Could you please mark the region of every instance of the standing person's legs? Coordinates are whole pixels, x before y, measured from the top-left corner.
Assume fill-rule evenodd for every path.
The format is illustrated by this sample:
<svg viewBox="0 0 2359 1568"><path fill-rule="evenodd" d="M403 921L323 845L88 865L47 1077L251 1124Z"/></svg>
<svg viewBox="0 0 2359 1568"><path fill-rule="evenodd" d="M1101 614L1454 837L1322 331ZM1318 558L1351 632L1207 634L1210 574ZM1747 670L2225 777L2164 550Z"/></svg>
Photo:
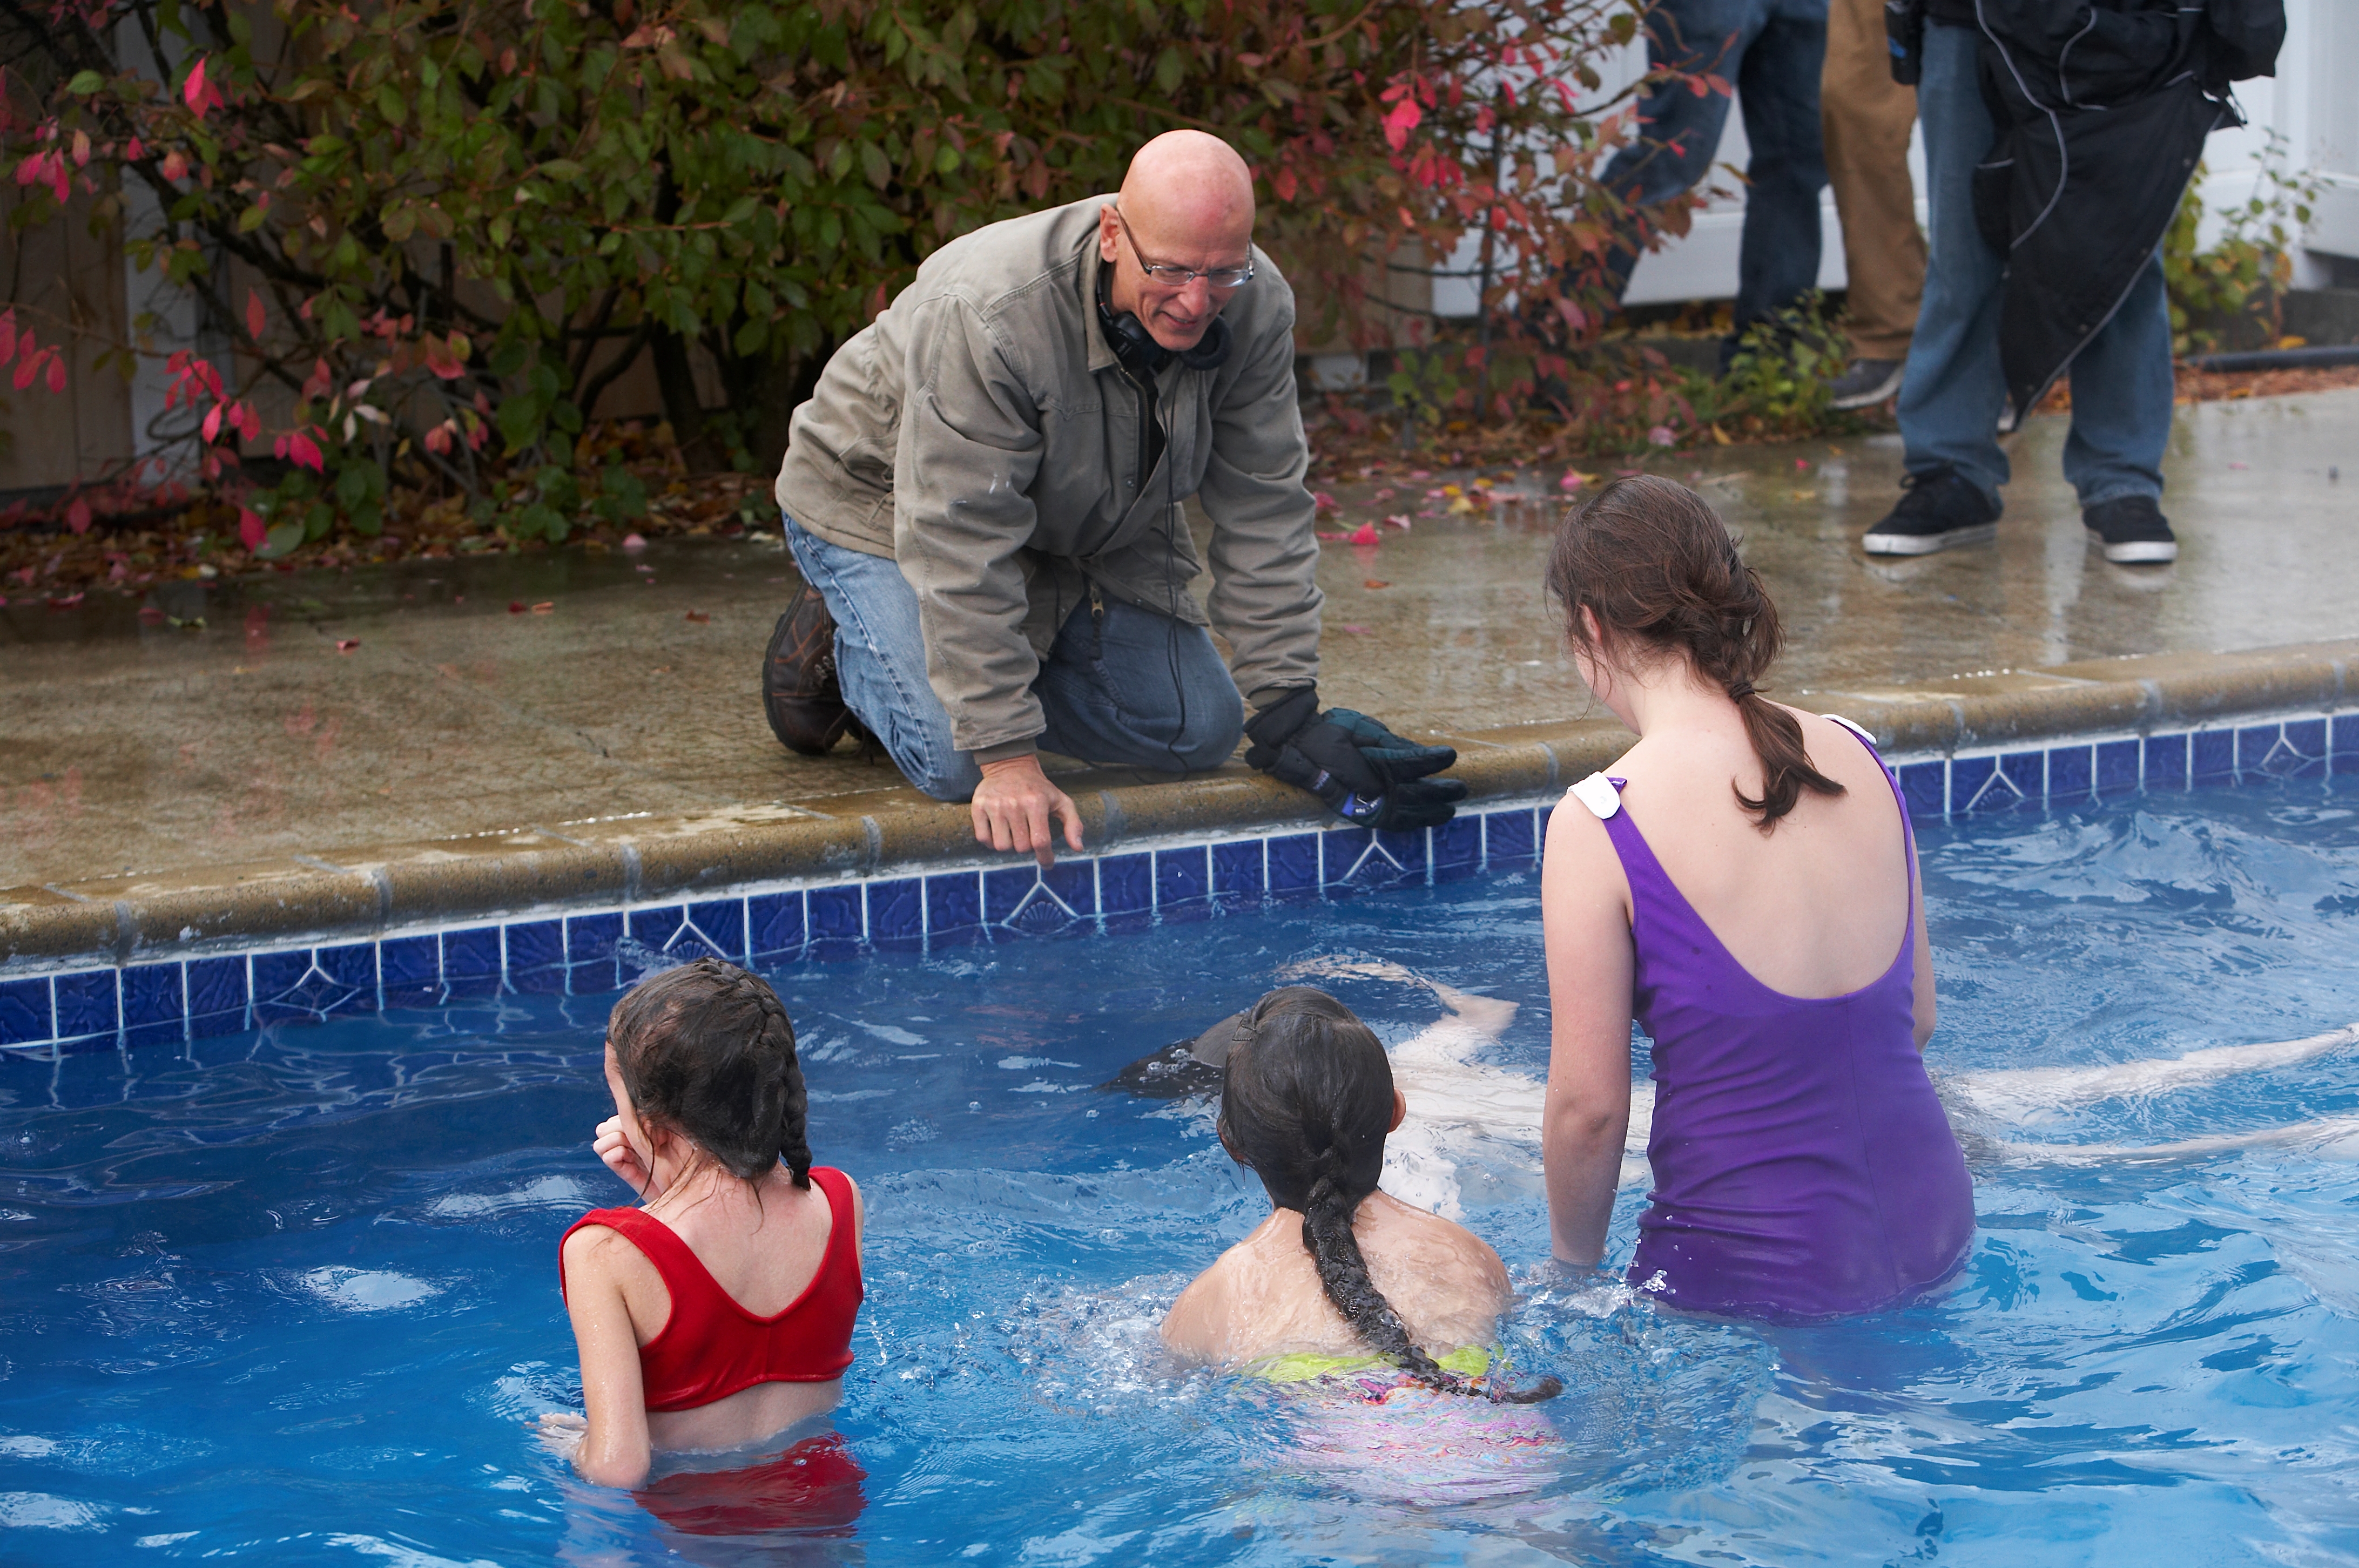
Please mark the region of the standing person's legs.
<svg viewBox="0 0 2359 1568"><path fill-rule="evenodd" d="M1996 338L2004 266L1976 229L1973 212L1972 173L1992 146L1995 129L1976 81L1978 33L1937 22L1925 30L1923 71L1917 96L1927 152L1930 218L1930 260L1919 319L1908 356L1897 407L1908 472L1902 501L1862 542L1870 554L1912 556L1990 540L2002 508L1996 493L2010 473L1995 431L2006 397Z"/></svg>
<svg viewBox="0 0 2359 1568"><path fill-rule="evenodd" d="M2085 509L2125 496L2158 497L2164 489L2160 467L2173 417L2174 379L2169 320L2159 251L2138 276L2113 317L2073 359L2070 370L2072 401L2071 431L2063 454L2063 470Z"/></svg>
<svg viewBox="0 0 2359 1568"><path fill-rule="evenodd" d="M2175 380L2162 260L2158 251L2139 274L2114 315L2071 362L2072 422L2063 455L2063 471L2077 492L2086 525L2110 560L2125 564L2161 564L2176 558L2178 544L2158 504L2164 484L2159 466L2172 425Z"/></svg>
<svg viewBox="0 0 2359 1568"><path fill-rule="evenodd" d="M1614 155L1599 182L1638 209L1653 206L1687 191L1705 178L1722 137L1731 99L1710 90L1700 96L1687 81L1665 81L1647 91L1637 102L1638 139ZM1648 65L1734 78L1753 34L1759 29L1759 0L1658 0L1646 21ZM1635 232L1625 231L1606 251L1606 280L1615 299L1624 292L1640 251Z"/></svg>
<svg viewBox="0 0 2359 1568"><path fill-rule="evenodd" d="M1893 81L1882 5L1876 0L1831 0L1821 99L1822 133L1828 174L1841 222L1847 271L1849 359L1880 367L1861 376L1859 386L1837 393L1836 406L1864 406L1891 395L1915 329L1926 272L1927 244L1917 222L1907 154L1917 111L1915 90Z"/></svg>
<svg viewBox="0 0 2359 1568"><path fill-rule="evenodd" d="M1821 140L1820 80L1827 37L1827 0L1769 0L1757 10L1755 29L1736 70L1738 99L1750 147L1734 320L1735 335L1794 305L1816 287L1823 243L1820 194L1828 182Z"/></svg>
<svg viewBox="0 0 2359 1568"><path fill-rule="evenodd" d="M784 524L787 540L806 581L822 596L836 625L835 661L843 700L915 787L936 799L962 802L972 795L982 775L972 756L955 748L950 717L927 679L925 650L916 596L896 562L832 544L805 530L788 515Z"/></svg>
<svg viewBox="0 0 2359 1568"><path fill-rule="evenodd" d="M1039 742L1043 749L1097 763L1174 773L1219 767L1234 752L1242 736L1244 701L1206 630L1094 592L1066 619L1035 687L1048 724Z"/></svg>

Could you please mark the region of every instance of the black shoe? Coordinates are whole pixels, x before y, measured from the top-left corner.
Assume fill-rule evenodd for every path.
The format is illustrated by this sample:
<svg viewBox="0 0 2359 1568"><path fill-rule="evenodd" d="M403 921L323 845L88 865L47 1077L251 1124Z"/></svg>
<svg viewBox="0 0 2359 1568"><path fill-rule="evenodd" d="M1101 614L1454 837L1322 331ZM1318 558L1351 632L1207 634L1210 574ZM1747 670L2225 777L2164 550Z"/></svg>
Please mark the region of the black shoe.
<svg viewBox="0 0 2359 1568"><path fill-rule="evenodd" d="M854 724L852 713L842 698L834 661L835 627L820 593L807 586L793 606L779 618L766 651L762 694L767 720L780 742L799 754L815 757L826 754Z"/></svg>
<svg viewBox="0 0 2359 1568"><path fill-rule="evenodd" d="M1904 494L1891 513L1862 539L1864 549L1873 556L1920 556L1995 539L2002 506L1947 465L1903 476Z"/></svg>
<svg viewBox="0 0 2359 1568"><path fill-rule="evenodd" d="M1832 407L1840 411L1876 406L1896 395L1902 384L1905 361L1854 358L1830 387Z"/></svg>
<svg viewBox="0 0 2359 1568"><path fill-rule="evenodd" d="M2178 551L2175 537L2155 498L2142 495L2120 497L2082 509L2084 524L2093 538L2102 545L2106 560L2123 564L2164 564L2175 560Z"/></svg>

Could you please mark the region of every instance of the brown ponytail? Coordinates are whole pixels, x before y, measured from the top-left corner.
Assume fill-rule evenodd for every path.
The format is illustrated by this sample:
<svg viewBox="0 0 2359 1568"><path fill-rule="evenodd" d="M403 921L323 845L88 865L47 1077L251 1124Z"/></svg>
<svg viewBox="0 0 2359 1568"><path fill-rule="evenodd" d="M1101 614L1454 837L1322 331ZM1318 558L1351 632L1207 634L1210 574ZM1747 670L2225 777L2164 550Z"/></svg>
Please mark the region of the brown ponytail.
<svg viewBox="0 0 2359 1568"><path fill-rule="evenodd" d="M1744 564L1723 522L1695 492L1668 479L1642 474L1617 480L1565 518L1558 532L1547 569L1547 587L1563 607L1569 637L1586 653L1599 652L1580 614L1586 607L1620 657L1632 657L1634 643L1653 655L1681 654L1700 677L1721 687L1735 704L1765 776L1761 798L1749 797L1731 781L1736 800L1766 833L1796 806L1802 789L1839 796L1845 788L1811 765L1796 718L1755 691L1783 643L1778 616L1756 571Z"/></svg>

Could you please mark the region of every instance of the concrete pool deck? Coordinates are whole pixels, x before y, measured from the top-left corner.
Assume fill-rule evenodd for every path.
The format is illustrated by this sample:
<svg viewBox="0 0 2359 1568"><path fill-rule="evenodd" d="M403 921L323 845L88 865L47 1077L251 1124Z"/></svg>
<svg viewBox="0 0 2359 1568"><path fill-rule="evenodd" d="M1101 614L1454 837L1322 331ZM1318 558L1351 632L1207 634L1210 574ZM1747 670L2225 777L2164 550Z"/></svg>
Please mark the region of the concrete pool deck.
<svg viewBox="0 0 2359 1568"><path fill-rule="evenodd" d="M429 923L547 905L621 902L783 879L863 876L896 867L982 862L962 809L930 803L850 748L815 762L784 753L761 720L755 682L770 622L796 585L782 546L771 540L659 546L642 554L504 557L172 587L72 611L9 604L0 622L0 965L18 968ZM1773 695L1854 716L1898 754L1934 754L2060 734L2118 733L2359 706L2359 554L2342 460L2359 450L2359 391L2184 407L2168 468L2183 558L2171 568L2114 568L2089 548L2058 466L2065 420L2036 417L2012 445L2017 474L1997 546L1894 564L1861 556L1855 541L1896 494L1900 457L1894 438L1668 454L1652 466L1699 486L1736 526L1789 622ZM1333 531L1399 514L1377 546L1327 546L1324 696L1461 748L1460 773L1483 798L1555 790L1612 756L1627 736L1595 709L1557 648L1538 580L1563 470L1481 475L1516 498L1483 513L1452 514L1441 474L1414 486L1337 485ZM1060 776L1082 806L1090 849L1318 820L1315 804L1235 764L1182 783L1076 768Z"/></svg>

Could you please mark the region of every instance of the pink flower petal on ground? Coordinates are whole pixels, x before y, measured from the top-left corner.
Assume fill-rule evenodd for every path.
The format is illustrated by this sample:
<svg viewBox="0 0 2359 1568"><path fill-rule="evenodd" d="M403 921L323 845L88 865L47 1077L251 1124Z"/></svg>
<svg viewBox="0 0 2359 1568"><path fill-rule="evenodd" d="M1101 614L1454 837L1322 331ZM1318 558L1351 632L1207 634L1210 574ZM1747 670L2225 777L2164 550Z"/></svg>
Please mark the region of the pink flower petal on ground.
<svg viewBox="0 0 2359 1568"><path fill-rule="evenodd" d="M1339 503L1331 493L1322 491L1312 492L1316 509L1320 512L1332 512L1339 509Z"/></svg>
<svg viewBox="0 0 2359 1568"><path fill-rule="evenodd" d="M1374 523L1364 523L1349 536L1349 542L1354 545L1372 545L1381 542Z"/></svg>
<svg viewBox="0 0 2359 1568"><path fill-rule="evenodd" d="M1677 440L1676 434L1668 426L1658 425L1649 428L1647 435L1650 444L1667 447L1675 445Z"/></svg>
<svg viewBox="0 0 2359 1568"><path fill-rule="evenodd" d="M355 650L361 645L358 638L337 640L335 646L339 654L348 654Z"/></svg>
<svg viewBox="0 0 2359 1568"><path fill-rule="evenodd" d="M644 550L647 546L647 541L636 531L625 535L622 543L622 547L628 551Z"/></svg>
<svg viewBox="0 0 2359 1568"><path fill-rule="evenodd" d="M1412 521L1407 514L1397 514L1386 516L1383 521L1405 530L1409 530L1412 526Z"/></svg>

